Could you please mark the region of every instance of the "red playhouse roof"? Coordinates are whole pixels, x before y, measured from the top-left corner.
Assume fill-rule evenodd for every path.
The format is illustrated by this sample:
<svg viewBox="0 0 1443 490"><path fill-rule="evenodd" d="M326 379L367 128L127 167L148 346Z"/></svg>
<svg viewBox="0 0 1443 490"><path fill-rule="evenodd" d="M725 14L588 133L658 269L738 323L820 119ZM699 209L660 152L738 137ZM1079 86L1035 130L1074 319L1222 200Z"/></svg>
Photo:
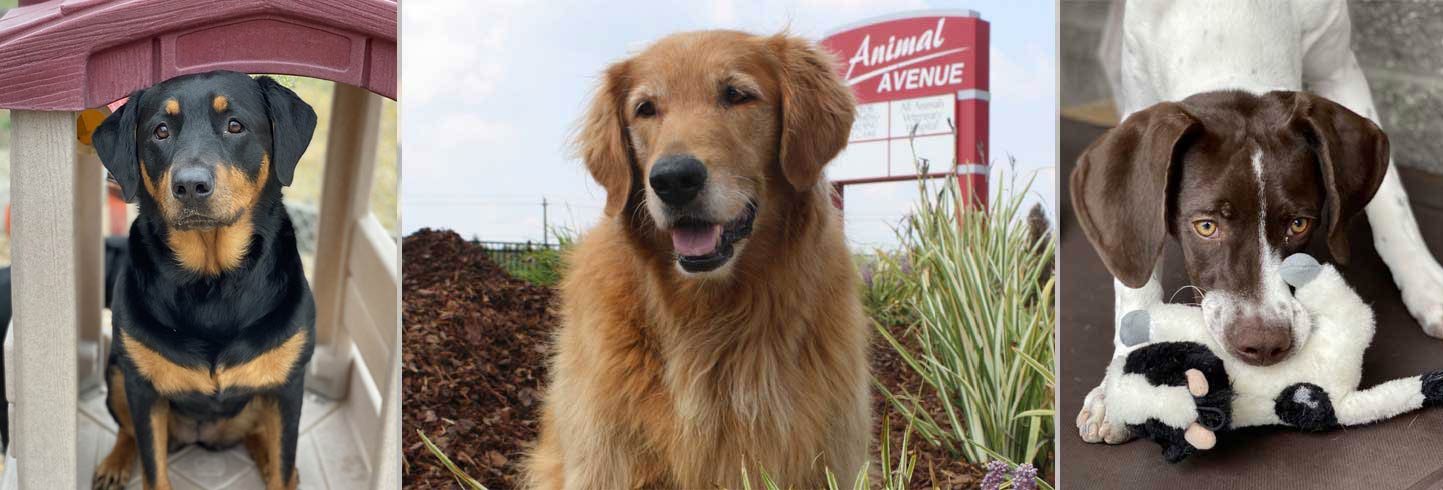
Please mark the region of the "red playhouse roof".
<svg viewBox="0 0 1443 490"><path fill-rule="evenodd" d="M128 95L132 91L179 75L221 69L252 73L288 74L329 80L361 87L394 100L396 93L397 0L239 0L219 2L200 0L22 0L0 20L0 109L72 111L101 106Z"/></svg>

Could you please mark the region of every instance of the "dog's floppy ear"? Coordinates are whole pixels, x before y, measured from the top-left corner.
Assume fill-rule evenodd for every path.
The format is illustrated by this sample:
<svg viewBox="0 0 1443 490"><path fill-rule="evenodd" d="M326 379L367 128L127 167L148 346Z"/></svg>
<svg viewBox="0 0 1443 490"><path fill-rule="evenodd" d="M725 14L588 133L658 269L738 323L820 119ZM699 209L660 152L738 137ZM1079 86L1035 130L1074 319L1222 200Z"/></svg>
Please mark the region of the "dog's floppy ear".
<svg viewBox="0 0 1443 490"><path fill-rule="evenodd" d="M1386 135L1375 123L1328 99L1305 93L1292 93L1294 102L1291 126L1303 134L1316 154L1325 189L1327 222L1327 243L1335 261L1347 265L1350 249L1346 236L1346 226L1351 219L1365 208L1379 188L1389 167L1389 143Z"/></svg>
<svg viewBox="0 0 1443 490"><path fill-rule="evenodd" d="M833 57L804 39L779 34L768 39L768 45L778 59L780 93L781 131L778 155L783 175L796 190L803 191L811 188L820 177L823 166L835 157L846 145L855 115L855 101L851 91L837 74Z"/></svg>
<svg viewBox="0 0 1443 490"><path fill-rule="evenodd" d="M271 160L279 183L287 187L292 181L297 164L311 141L317 122L316 114L310 105L303 100L295 93L270 77L262 76L255 79L261 88L266 101L271 124L272 144Z"/></svg>
<svg viewBox="0 0 1443 490"><path fill-rule="evenodd" d="M590 174L603 187L607 194L605 209L607 215L617 215L624 207L636 188L635 168L628 139L623 108L628 89L630 64L624 61L612 65L607 69L580 126L574 143L579 157L583 160Z"/></svg>
<svg viewBox="0 0 1443 490"><path fill-rule="evenodd" d="M1167 209L1170 176L1176 163L1180 161L1184 145L1178 144L1189 134L1201 128L1201 124L1177 103L1161 103L1131 115L1117 127L1110 130L1084 151L1071 177L1071 199L1081 227L1111 273L1128 287L1139 288L1146 284L1162 252L1168 232Z"/></svg>
<svg viewBox="0 0 1443 490"><path fill-rule="evenodd" d="M92 144L105 167L120 186L125 202L132 202L140 185L140 174L138 149L136 145L137 133L137 110L144 90L137 90L130 95L126 103L106 117L102 123L95 129L91 136Z"/></svg>

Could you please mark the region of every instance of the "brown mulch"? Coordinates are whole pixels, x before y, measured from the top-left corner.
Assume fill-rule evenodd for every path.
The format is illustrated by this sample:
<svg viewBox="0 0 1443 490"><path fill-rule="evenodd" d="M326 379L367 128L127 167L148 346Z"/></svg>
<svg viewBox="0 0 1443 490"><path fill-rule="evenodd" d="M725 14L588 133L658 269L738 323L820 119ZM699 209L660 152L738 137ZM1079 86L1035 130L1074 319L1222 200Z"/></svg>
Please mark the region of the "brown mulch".
<svg viewBox="0 0 1443 490"><path fill-rule="evenodd" d="M554 320L549 309L552 291L513 278L487 258L479 246L468 243L453 232L424 229L404 238L404 263L404 455L406 488L454 488L454 479L415 435L419 428L460 467L491 490L520 488L519 463L526 449L537 435L537 419ZM919 455L910 488L917 489L976 487L983 472L912 435L910 449ZM922 385L921 379L908 368L880 335L874 336L873 369L882 384L894 392L916 392ZM907 422L880 393L873 393L876 419L874 440L881 444L883 414L891 421L891 447L899 448ZM933 398L923 406L938 419L945 414ZM901 327L891 331L903 339Z"/></svg>
<svg viewBox="0 0 1443 490"><path fill-rule="evenodd" d="M404 463L403 483L408 488L453 488L453 478L421 442L416 430L421 430L460 467L492 490L518 487L518 466L525 446L537 436L537 418L554 320L548 310L552 290L512 278L475 246L453 232L422 229L404 239L403 309Z"/></svg>

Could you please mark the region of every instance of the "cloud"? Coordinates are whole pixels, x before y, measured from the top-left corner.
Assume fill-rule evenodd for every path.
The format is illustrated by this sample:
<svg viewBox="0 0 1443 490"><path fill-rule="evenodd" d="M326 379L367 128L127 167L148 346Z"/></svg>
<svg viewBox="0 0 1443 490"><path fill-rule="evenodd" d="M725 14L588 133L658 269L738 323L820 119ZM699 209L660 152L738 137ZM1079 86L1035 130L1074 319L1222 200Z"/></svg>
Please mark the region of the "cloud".
<svg viewBox="0 0 1443 490"><path fill-rule="evenodd" d="M425 104L441 98L450 98L459 94L471 98L483 97L494 93L513 61L514 45L527 32L528 26L550 14L544 3L509 0L478 2L467 0L440 0L426 3L425 8L402 8L403 39L402 44L403 100L411 104Z"/></svg>

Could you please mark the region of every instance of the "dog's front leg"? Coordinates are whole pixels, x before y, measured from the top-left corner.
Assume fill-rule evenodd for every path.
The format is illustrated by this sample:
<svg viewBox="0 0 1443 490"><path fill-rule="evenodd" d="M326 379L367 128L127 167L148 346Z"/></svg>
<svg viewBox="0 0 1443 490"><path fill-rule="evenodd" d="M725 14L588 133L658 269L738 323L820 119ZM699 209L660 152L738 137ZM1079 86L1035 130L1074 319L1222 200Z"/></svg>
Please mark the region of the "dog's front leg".
<svg viewBox="0 0 1443 490"><path fill-rule="evenodd" d="M168 452L168 430L170 414L170 401L160 397L151 386L142 386L140 382L128 380L126 384L126 394L130 409L140 459L142 463L144 489L149 490L170 490L171 486L168 476L167 462Z"/></svg>
<svg viewBox="0 0 1443 490"><path fill-rule="evenodd" d="M1376 194L1366 207L1366 213L1373 231L1375 247L1383 261L1387 264L1400 291L1406 307L1428 335L1443 339L1443 268L1429 251L1423 240L1394 163L1390 157L1386 174ZM1338 22L1335 35L1325 36L1311 49L1305 63L1306 81L1315 93L1332 100L1377 123L1379 119L1368 84L1349 45L1349 24L1345 13Z"/></svg>
<svg viewBox="0 0 1443 490"><path fill-rule="evenodd" d="M298 475L295 468L295 459L302 391L299 388L299 382L295 388L274 398L268 396L255 398L251 403L256 405L257 416L256 424L245 438L244 443L263 478L267 490L294 490L298 485Z"/></svg>
<svg viewBox="0 0 1443 490"><path fill-rule="evenodd" d="M1114 322L1113 337L1114 351L1113 358L1125 355L1129 350L1122 340L1122 319L1129 311L1146 310L1163 302L1162 286L1159 279L1163 270L1162 259L1155 265L1152 276L1142 288L1130 288L1114 278ZM1108 422L1106 418L1105 400L1106 396L1105 379L1085 396L1083 408L1078 415L1076 422L1080 435L1085 442L1094 443L1105 442L1109 444L1119 444L1131 441L1135 437L1124 424Z"/></svg>

